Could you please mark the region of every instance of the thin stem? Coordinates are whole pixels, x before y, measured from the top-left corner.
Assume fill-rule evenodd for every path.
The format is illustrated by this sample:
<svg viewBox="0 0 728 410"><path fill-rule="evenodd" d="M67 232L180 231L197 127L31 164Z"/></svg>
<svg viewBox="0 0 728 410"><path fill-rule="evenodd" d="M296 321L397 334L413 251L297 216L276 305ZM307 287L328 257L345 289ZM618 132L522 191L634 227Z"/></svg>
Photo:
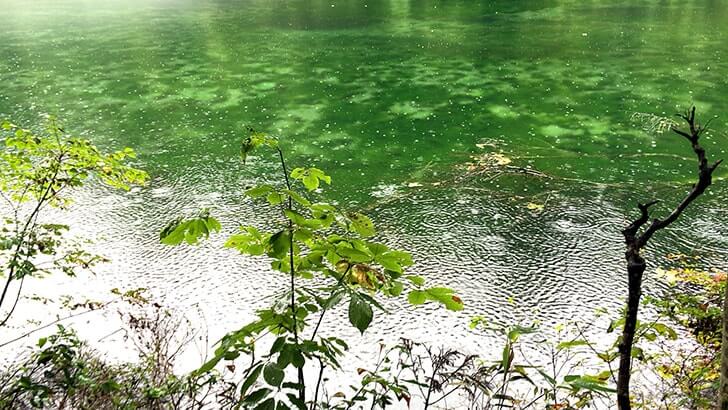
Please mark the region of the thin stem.
<svg viewBox="0 0 728 410"><path fill-rule="evenodd" d="M323 319L324 315L327 311L330 306L329 305L330 300L341 285L348 274L350 270L352 265L349 264L346 270L339 279L336 285L332 290L322 311L319 317L311 337L310 340L313 341L318 331Z"/></svg>
<svg viewBox="0 0 728 410"><path fill-rule="evenodd" d="M433 367L433 372L428 385L428 388L425 399L424 408L426 410L429 408L430 403L430 399L433 388L434 383L440 368L440 364L437 365Z"/></svg>
<svg viewBox="0 0 728 410"><path fill-rule="evenodd" d="M101 310L109 305L122 299L120 296L107 302L101 307L71 314L48 323L26 332L23 334L15 338L5 342L0 343L0 348L1 348L20 340L34 333L47 328L53 325L72 318Z"/></svg>
<svg viewBox="0 0 728 410"><path fill-rule="evenodd" d="M373 372L369 372L372 374L377 374L380 368L384 362L384 360L389 352L389 351L386 352L384 357L382 357L382 354L381 349L379 355L377 362L377 364ZM347 410L351 409L354 404L354 399L359 396L366 386L367 385L362 385L355 393L352 397L352 399L345 409L346 410Z"/></svg>
<svg viewBox="0 0 728 410"><path fill-rule="evenodd" d="M1 295L0 296L0 307L1 307L6 298L9 287L15 275L15 271L18 259L20 255L20 248L24 245L25 237L31 224L35 220L37 220L37 215L46 200L52 198L47 196L50 193L59 171L61 162L66 152L62 150L57 159L57 164L45 190L40 198L33 211L32 211L18 237L18 243L17 243L11 260L9 264L9 270L7 279ZM0 327L4 325L8 320L10 316L9 315L0 323Z"/></svg>
<svg viewBox="0 0 728 410"><path fill-rule="evenodd" d="M321 385L325 368L325 366L323 362L320 357L318 359L320 367L316 386L312 404L311 405L311 410L315 410L318 406L317 402L319 393L319 389Z"/></svg>
<svg viewBox="0 0 728 410"><path fill-rule="evenodd" d="M0 323L0 327L1 326L5 325L10 318L14 312L18 304L26 276L23 276L20 281L14 302L11 308L5 317Z"/></svg>
<svg viewBox="0 0 728 410"><path fill-rule="evenodd" d="M296 292L294 257L294 229L292 220L288 218L289 244L290 284L290 290L291 294L290 301L292 315L294 340L297 348L299 344L296 303L295 290ZM287 169L282 150L277 146L277 151L279 155L280 161L286 184L288 190L291 191L292 189ZM298 371L299 397L301 401L305 402L305 382L303 368L299 366ZM288 210L293 212L293 204L292 197L288 194Z"/></svg>
<svg viewBox="0 0 728 410"><path fill-rule="evenodd" d="M581 337L581 339L585 341L588 348L598 357L599 353L593 345L587 338L583 330L579 327L578 323L574 323L575 326ZM612 381L616 384L616 376L610 361L603 360L606 364L610 373Z"/></svg>
<svg viewBox="0 0 728 410"><path fill-rule="evenodd" d="M449 383L451 378L460 373L460 371L466 367L470 363L474 356L469 356L464 359L463 363L446 377L442 380L441 386L445 386ZM453 389L436 400L431 403L431 405L435 405L439 402L444 399L449 395L463 386L461 385L457 385ZM463 380L467 380L470 376L465 375Z"/></svg>

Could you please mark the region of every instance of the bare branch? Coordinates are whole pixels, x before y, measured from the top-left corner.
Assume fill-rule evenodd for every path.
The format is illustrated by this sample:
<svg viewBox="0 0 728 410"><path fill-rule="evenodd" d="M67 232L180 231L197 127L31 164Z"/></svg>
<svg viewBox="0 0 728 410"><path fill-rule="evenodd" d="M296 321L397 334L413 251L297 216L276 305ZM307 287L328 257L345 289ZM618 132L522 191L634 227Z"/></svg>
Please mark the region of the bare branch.
<svg viewBox="0 0 728 410"><path fill-rule="evenodd" d="M698 159L698 180L687 195L669 215L664 219L655 219L643 234L637 239L636 244L638 249L644 247L653 234L659 230L665 228L678 219L684 210L712 184L712 173L723 160L718 160L711 167L708 162L704 148L699 143L700 134L706 129L695 122L695 107L692 107L688 114L680 116L688 123L690 131L689 136L687 133L676 128L672 130L680 135L684 136L691 142L692 148Z"/></svg>
<svg viewBox="0 0 728 410"><path fill-rule="evenodd" d="M638 208L640 209L641 213L640 217L634 221L626 228L622 232L625 237L627 244L631 244L635 241L638 230L648 221L649 217L649 208L659 202L659 200L654 200L645 204L638 204Z"/></svg>
<svg viewBox="0 0 728 410"><path fill-rule="evenodd" d="M695 120L695 106L683 114L678 115L687 123L689 131L680 130L675 126L670 127L674 132L690 141L692 148L698 159L698 179L689 192L667 217L663 219L654 218L640 236L639 230L646 225L650 217L648 208L658 201L638 205L640 212L640 217L634 221L622 231L627 247L625 257L627 261L628 281L628 292L624 325L621 340L618 347L620 355L617 383L617 393L618 409L623 410L631 410L630 388L631 366L631 353L636 331L643 275L647 264L640 254L640 250L645 246L654 233L667 227L678 219L682 212L712 184L712 173L722 161L718 160L713 165L709 165L704 148L699 143L699 137L708 128L699 125Z"/></svg>

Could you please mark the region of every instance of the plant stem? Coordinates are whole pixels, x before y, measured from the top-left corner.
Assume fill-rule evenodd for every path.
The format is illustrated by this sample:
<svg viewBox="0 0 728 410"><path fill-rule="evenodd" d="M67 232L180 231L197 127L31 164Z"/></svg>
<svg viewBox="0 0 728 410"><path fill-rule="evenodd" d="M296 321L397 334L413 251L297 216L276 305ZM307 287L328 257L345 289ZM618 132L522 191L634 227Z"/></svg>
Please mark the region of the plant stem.
<svg viewBox="0 0 728 410"><path fill-rule="evenodd" d="M311 337L310 340L313 341L318 331L323 319L324 314L326 313L329 307L329 301L341 285L348 274L350 270L352 265L350 263L346 270L339 279L336 285L332 290L330 294L326 304L323 309L319 317Z"/></svg>
<svg viewBox="0 0 728 410"><path fill-rule="evenodd" d="M317 400L318 400L319 389L321 385L325 368L325 366L323 362L319 356L318 360L320 365L320 368L314 396L311 406L311 410L315 410L318 406Z"/></svg>
<svg viewBox="0 0 728 410"><path fill-rule="evenodd" d="M299 345L296 302L295 294L296 288L295 280L294 251L294 237L293 221L288 218L289 242L290 286L291 297L290 301L293 323L293 328L294 340L297 348ZM305 382L303 370L303 365L298 370L299 398L302 402L305 402ZM288 173L282 150L278 146L277 148L287 188L290 192L292 189ZM287 210L292 211L293 201L289 194Z"/></svg>
<svg viewBox="0 0 728 410"><path fill-rule="evenodd" d="M56 161L56 166L45 190L39 199L38 202L28 218L18 236L18 242L15 248L12 259L8 265L9 269L8 276L0 298L0 308L4 302L11 283L14 278L16 267L20 253L20 249L23 245L29 229L34 220L36 220L41 208L46 201L50 199L54 195L48 196L56 180L65 152L62 150ZM20 292L17 297L12 309L0 323L0 327L4 326L10 318L19 298Z"/></svg>

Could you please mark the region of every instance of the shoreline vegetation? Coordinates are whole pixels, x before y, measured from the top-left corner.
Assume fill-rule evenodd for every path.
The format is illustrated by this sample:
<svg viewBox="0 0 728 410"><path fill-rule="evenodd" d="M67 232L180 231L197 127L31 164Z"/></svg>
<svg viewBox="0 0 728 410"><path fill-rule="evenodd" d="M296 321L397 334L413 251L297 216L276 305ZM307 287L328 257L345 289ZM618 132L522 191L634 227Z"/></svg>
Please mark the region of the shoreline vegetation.
<svg viewBox="0 0 728 410"><path fill-rule="evenodd" d="M331 177L317 167L291 167L277 138L251 128L241 142L241 162L246 163L255 151L257 160L272 160L280 169L265 180L276 181L247 188L243 194L256 204L280 213L266 226L243 226L225 240L224 247L271 264L271 274L283 275L288 283L251 322L224 335L194 372L178 374L175 366L201 332L194 321L151 300L146 289L112 290L113 298L105 302L66 302L68 315L19 335L9 334L8 321L18 308L25 280L55 274L75 275L107 260L84 250L84 243L68 237L69 226L45 221L49 207L62 211L74 200L74 190L93 180L123 191L146 184L150 176L135 167L133 149L105 153L87 140L71 136L51 117L44 132L36 133L6 121L1 123L0 190L7 210L0 235L3 289L0 299L0 350L42 334L33 348L0 372L0 409L184 409L233 408L271 410L296 409L551 409L711 409L728 402L728 368L721 373L721 346L727 345L724 332L726 273L705 264L699 255L668 254L656 272L673 286L662 296L641 298L641 282L647 266L639 253L654 233L667 227L711 185L711 175L721 161L711 163L698 141L703 131L692 109L680 117L686 125L643 113L638 119L647 123L652 132L671 132L687 139L698 159L698 179L683 201L664 219L653 219L649 210L657 201L639 205L640 216L624 230L630 286L625 312L609 312L595 305L606 326L570 319L550 330L537 323L496 324L476 315L469 324L472 331L498 338L498 355L479 356L407 339L378 346L379 354L364 366L353 370L341 366L355 340L322 331L333 310L344 312L350 325L362 335L379 319L399 313L383 300L399 300L413 310L426 303L454 312L467 311L467 304L452 287L409 272L414 263L412 254L379 240L375 222L363 213L321 201L320 191L335 185ZM129 348L136 352L137 360L113 364L64 323L90 311L118 309ZM160 230L159 241L167 246L194 246L222 231L213 209L204 209L195 214L177 217ZM549 179L538 170L514 165L511 158L495 151L474 156L464 167L470 178L497 178L506 173ZM529 201L527 208L536 214L549 205ZM657 313L646 318L638 316L640 305ZM637 373L638 386L630 387L629 378Z"/></svg>

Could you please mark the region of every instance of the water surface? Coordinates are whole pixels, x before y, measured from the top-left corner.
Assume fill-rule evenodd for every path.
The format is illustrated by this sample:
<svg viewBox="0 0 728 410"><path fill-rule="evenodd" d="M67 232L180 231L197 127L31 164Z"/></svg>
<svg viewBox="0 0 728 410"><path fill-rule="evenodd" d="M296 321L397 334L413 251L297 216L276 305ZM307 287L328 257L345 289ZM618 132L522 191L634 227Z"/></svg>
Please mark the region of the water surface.
<svg viewBox="0 0 728 410"><path fill-rule="evenodd" d="M223 220L227 233L243 222L262 226L275 217L241 197L240 190L262 180L275 180L275 157L259 154L244 168L237 155L246 125L278 134L291 164L316 165L334 176L334 185L320 196L351 208L366 210L378 223L382 239L413 252L417 271L433 282L457 288L468 308L458 315L426 306L427 316L391 301L392 315L374 325L365 340L393 339L403 335L472 350L488 349L493 342L467 330L468 318L478 314L503 323L541 321L548 325L578 317L590 318L596 306L618 307L626 286L620 231L634 213L635 201L667 196L663 210L688 189L696 165L685 141L674 135L646 132L631 119L635 112L669 116L696 103L701 119L717 116L703 142L711 156L728 158L728 32L721 29L728 20L728 4L723 1L431 1L379 0L364 1L178 0L41 1L0 0L4 12L0 32L0 115L22 124L37 124L43 113L56 114L72 130L108 148L131 146L140 153L139 164L154 177L149 187L124 195L96 188L85 191L68 219L80 232L99 241L98 249L115 261L101 270L94 287L150 287L164 303L185 309L197 303L204 307L213 336L238 324L285 286L285 279L268 270L266 260L246 258L220 248L222 236L199 248L165 248L157 243L157 232L174 216L208 206ZM656 236L647 254L653 268L670 252L701 253L707 264L727 269L728 200L724 166L714 188L672 229ZM471 156L498 152L529 173L499 175L500 169L468 176ZM650 273L648 292L659 292L663 285ZM356 335L341 320L330 326ZM529 203L544 205L542 211L527 208Z"/></svg>

